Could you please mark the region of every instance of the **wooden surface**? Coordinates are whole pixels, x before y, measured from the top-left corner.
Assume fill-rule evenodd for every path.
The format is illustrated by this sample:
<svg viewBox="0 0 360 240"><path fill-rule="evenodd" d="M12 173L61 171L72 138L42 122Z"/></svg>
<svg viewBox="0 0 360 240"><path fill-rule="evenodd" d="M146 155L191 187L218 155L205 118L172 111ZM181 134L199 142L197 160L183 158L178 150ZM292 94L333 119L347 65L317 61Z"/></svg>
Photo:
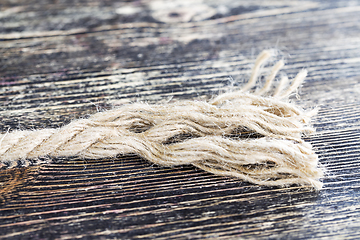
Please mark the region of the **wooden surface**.
<svg viewBox="0 0 360 240"><path fill-rule="evenodd" d="M260 50L276 47L287 62L283 72L292 77L302 68L308 69L309 75L300 92L301 100L295 100L304 107L319 107L319 115L313 120L318 132L307 139L316 147L321 163L327 170L323 189L318 192L296 187L286 189L255 186L238 180L215 176L192 167L166 168L152 165L136 156L129 156L103 160L55 159L52 164L0 171L0 239L206 239L359 239L360 235L360 19L360 1L325 0L321 1L234 1L230 0L188 1L50 1L0 0L0 129L2 133L16 129L36 129L61 126L77 118L119 105L135 101L159 102L174 99L202 99L239 86L249 77L251 66Z"/></svg>

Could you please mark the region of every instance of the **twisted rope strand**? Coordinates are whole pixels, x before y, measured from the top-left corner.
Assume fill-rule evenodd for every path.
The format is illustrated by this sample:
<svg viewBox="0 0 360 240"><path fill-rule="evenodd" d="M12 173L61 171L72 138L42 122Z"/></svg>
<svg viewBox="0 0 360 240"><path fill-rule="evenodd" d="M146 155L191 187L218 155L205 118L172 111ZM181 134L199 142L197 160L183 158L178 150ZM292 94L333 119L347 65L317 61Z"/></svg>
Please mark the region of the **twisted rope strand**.
<svg viewBox="0 0 360 240"><path fill-rule="evenodd" d="M305 79L306 71L301 71L286 89L288 78L283 77L274 92L274 97L265 97L261 95L269 93L278 72L285 64L280 60L273 68L263 87L253 94L244 92L254 86L262 67L271 56L271 52L265 50L256 60L250 80L244 88L232 93L225 93L209 101L180 101L173 103L153 105L141 103L136 103L107 111L94 114L90 118L76 120L59 129L45 129L34 131L14 131L0 135L0 167L5 168L41 163L42 158L66 157L77 156L88 159L96 159L134 153L156 164L167 166L190 164L217 175L239 178L255 184L273 186L287 186L295 184L321 189L322 184L319 180L324 174L318 166L318 159L310 144L301 139L305 134L315 132L309 123L315 111L306 112L293 104L284 101Z"/></svg>

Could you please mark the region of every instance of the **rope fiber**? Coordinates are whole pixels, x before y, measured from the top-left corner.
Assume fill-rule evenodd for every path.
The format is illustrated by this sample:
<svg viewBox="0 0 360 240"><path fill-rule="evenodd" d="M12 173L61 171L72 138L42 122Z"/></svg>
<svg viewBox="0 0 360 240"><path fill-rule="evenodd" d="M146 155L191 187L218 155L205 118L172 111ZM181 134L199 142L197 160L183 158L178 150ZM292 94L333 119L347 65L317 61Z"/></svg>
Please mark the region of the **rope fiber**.
<svg viewBox="0 0 360 240"><path fill-rule="evenodd" d="M252 93L247 91L254 87L259 77L261 68L273 54L269 51L263 51L257 58L250 80L242 90L222 94L209 101L180 101L162 104L135 103L107 111L97 113L86 119L78 119L59 129L46 129L31 131L23 131L17 130L0 135L0 168L10 168L35 164L52 161L51 158L77 156L86 159L96 159L134 153L156 164L164 166L193 165L206 171L219 175L239 178L258 185L277 186L289 186L293 184L312 187L318 191L322 186L320 179L323 175L323 171L318 165L318 158L311 145L302 139L304 135L315 132L309 123L316 110L305 111L286 100L299 86L304 81L307 72L302 69L290 84L289 78L283 77L276 89L272 88L277 74L284 65L283 61L279 61L265 80L264 87Z"/></svg>

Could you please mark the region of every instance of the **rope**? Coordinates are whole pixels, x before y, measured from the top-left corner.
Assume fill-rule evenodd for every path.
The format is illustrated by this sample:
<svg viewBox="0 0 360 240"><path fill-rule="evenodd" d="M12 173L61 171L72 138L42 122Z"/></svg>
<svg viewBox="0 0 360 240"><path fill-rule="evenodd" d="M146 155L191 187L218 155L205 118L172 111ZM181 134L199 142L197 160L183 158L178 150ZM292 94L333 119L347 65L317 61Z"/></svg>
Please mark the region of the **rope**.
<svg viewBox="0 0 360 240"><path fill-rule="evenodd" d="M278 72L284 64L280 60L274 67L266 80L264 87L252 94L241 89L235 92L222 94L210 101L180 101L173 103L152 105L143 103L136 103L107 111L94 114L90 118L76 120L65 126L58 129L45 129L33 131L13 131L0 135L0 168L10 168L35 164L51 161L51 158L77 156L86 159L96 159L134 153L156 164L166 166L174 166L191 164L206 171L219 175L239 178L255 184L273 186L287 186L295 184L321 189L322 184L319 180L324 174L318 166L318 158L310 144L301 139L303 135L315 132L309 123L315 111L307 112L290 103L286 99L305 79L307 71L301 71L290 85L287 78L282 78L278 87L274 91L274 97L264 95L271 95L271 87ZM256 60L252 76L245 90L252 88L257 80L261 68L271 56L270 51L263 51Z"/></svg>

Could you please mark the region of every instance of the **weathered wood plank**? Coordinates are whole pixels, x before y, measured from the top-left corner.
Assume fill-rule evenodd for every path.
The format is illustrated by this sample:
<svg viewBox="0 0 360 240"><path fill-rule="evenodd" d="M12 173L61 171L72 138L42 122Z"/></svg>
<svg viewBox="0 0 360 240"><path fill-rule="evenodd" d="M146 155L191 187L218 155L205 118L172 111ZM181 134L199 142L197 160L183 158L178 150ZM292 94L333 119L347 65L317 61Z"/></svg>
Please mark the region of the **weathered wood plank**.
<svg viewBox="0 0 360 240"><path fill-rule="evenodd" d="M0 170L0 239L37 239L41 238L64 239L84 238L125 239L147 238L166 239L234 238L267 239L333 239L357 239L360 226L360 94L360 1L201 1L184 1L177 6L177 1L61 1L0 1L0 129L2 133L14 129L35 129L60 126L80 117L133 101L167 101L171 99L197 99L210 98L219 92L237 88L248 79L255 56L265 48L279 48L279 58L285 57L287 64L283 71L292 77L302 68L307 68L310 74L300 90L301 100L292 99L304 107L319 107L319 115L313 120L318 132L307 139L316 147L322 165L327 169L323 190L317 192L296 187L286 189L255 186L238 180L215 176L192 167L165 168L153 165L135 155L103 160L56 159L50 164L19 169Z"/></svg>

